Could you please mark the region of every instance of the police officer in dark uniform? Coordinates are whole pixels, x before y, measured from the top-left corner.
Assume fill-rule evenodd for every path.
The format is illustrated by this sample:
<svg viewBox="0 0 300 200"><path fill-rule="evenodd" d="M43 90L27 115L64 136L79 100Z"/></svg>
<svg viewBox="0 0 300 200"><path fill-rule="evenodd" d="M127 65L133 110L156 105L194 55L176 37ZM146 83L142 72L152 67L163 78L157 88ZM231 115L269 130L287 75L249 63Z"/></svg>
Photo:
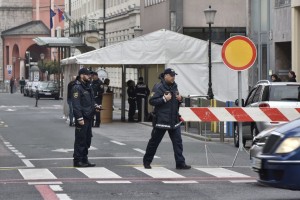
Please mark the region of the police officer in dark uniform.
<svg viewBox="0 0 300 200"><path fill-rule="evenodd" d="M103 82L98 78L98 74L97 72L93 72L92 75L93 77L92 86L94 93L94 97L96 104L101 105L102 105L102 100L104 91ZM100 125L101 121L100 116L101 111L100 113L96 113L94 117L94 123L95 121L94 127L100 127Z"/></svg>
<svg viewBox="0 0 300 200"><path fill-rule="evenodd" d="M142 115L142 101L144 98L144 121L147 121L148 117L148 97L150 93L150 91L148 87L143 81L143 77L139 77L137 85L135 87L136 98L138 111L138 121L141 121Z"/></svg>
<svg viewBox="0 0 300 200"><path fill-rule="evenodd" d="M91 75L89 69L83 68L79 70L77 79L72 89L72 95L73 93L72 100L73 110L75 118L75 136L73 160L73 167L94 167L95 165L94 163L90 163L87 156L88 154L88 150L91 144L92 132L92 125L93 117L96 111L98 111L102 108L95 103L93 91L91 87L90 81Z"/></svg>
<svg viewBox="0 0 300 200"><path fill-rule="evenodd" d="M174 154L176 163L176 169L189 169L192 167L190 165L186 165L184 156L183 155L183 149L180 124L181 124L179 113L179 107L182 102L182 98L179 94L177 86L175 82L175 76L176 74L174 70L168 67L160 76L161 82L156 84L153 88L149 102L154 107L153 128L150 140L149 140L143 160L144 168L151 169L151 163L158 147L166 131L168 131L171 140L173 145Z"/></svg>
<svg viewBox="0 0 300 200"><path fill-rule="evenodd" d="M127 88L128 86L127 90L128 100L129 105L128 118L128 122L134 122L135 120L134 121L134 117L136 110L136 99L135 86L135 82L132 80L128 80L127 83Z"/></svg>

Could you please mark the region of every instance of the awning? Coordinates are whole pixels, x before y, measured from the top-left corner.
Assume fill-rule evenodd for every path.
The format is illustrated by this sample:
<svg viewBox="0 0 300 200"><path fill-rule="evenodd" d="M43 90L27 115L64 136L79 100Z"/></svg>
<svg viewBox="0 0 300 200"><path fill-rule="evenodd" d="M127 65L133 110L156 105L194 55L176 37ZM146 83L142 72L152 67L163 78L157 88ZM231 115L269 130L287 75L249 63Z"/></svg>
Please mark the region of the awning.
<svg viewBox="0 0 300 200"><path fill-rule="evenodd" d="M39 46L56 47L73 47L71 46L77 47L82 46L86 46L80 37L38 37L34 39L33 39Z"/></svg>

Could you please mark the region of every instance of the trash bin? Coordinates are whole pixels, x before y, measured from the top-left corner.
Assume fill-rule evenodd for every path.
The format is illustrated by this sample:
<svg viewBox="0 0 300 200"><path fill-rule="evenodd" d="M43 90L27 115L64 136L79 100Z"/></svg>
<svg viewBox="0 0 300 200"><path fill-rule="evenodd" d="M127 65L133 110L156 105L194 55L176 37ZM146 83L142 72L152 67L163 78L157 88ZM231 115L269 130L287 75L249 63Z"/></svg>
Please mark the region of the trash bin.
<svg viewBox="0 0 300 200"><path fill-rule="evenodd" d="M113 110L113 93L105 93L103 94L102 105L102 109L104 110L101 110L101 123L110 123L112 122Z"/></svg>

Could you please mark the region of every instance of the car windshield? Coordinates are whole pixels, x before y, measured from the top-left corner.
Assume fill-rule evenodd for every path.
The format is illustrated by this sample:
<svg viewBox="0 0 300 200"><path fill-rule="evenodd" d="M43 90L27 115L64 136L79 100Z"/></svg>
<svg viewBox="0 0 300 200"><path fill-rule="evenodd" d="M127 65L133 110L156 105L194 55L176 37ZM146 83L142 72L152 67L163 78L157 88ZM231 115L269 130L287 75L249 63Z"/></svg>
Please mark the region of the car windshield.
<svg viewBox="0 0 300 200"><path fill-rule="evenodd" d="M50 89L57 88L57 84L52 82L42 82L41 84L40 82L39 88L46 88Z"/></svg>
<svg viewBox="0 0 300 200"><path fill-rule="evenodd" d="M269 92L270 92L269 97L269 101L299 101L300 95L299 97L300 86L298 85L275 85L277 86L272 86Z"/></svg>

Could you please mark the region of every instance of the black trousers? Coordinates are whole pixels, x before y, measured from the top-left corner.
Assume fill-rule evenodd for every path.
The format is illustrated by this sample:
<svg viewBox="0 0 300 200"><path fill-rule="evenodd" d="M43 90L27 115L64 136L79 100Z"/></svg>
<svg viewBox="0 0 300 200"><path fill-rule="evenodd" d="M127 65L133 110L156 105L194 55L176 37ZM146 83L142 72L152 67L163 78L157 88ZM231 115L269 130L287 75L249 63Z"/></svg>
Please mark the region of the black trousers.
<svg viewBox="0 0 300 200"><path fill-rule="evenodd" d="M181 131L180 127L175 129L169 130L163 129L153 128L150 140L149 140L143 160L144 163L151 163L153 159L159 145L161 141L164 136L166 131L168 131L170 139L171 139L173 147L174 155L176 163L176 165L180 165L185 164L185 159L183 155L183 148L181 135Z"/></svg>
<svg viewBox="0 0 300 200"><path fill-rule="evenodd" d="M88 149L89 149L91 145L92 131L91 124L92 126L92 120L89 120L85 119L84 121L84 125L82 126L78 124L77 119L75 122L75 133L74 152L73 157L75 162L86 162L88 159L87 154L88 156Z"/></svg>
<svg viewBox="0 0 300 200"><path fill-rule="evenodd" d="M20 91L22 95L24 92L24 86L20 86Z"/></svg>
<svg viewBox="0 0 300 200"><path fill-rule="evenodd" d="M136 103L135 99L128 99L129 107L128 115L128 119L129 121L133 121L134 120L134 116L136 111Z"/></svg>
<svg viewBox="0 0 300 200"><path fill-rule="evenodd" d="M142 99L144 99L144 121L147 121L148 119L148 99L147 97L143 97L139 96L135 99L137 99L138 117L138 121L141 121L142 115Z"/></svg>

